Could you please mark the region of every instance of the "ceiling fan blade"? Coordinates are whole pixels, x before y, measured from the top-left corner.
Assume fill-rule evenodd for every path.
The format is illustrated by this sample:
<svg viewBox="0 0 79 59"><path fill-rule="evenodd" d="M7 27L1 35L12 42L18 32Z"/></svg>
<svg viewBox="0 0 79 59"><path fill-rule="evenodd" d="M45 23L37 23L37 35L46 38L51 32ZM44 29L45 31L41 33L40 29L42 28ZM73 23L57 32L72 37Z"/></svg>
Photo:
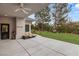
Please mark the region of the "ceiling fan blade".
<svg viewBox="0 0 79 59"><path fill-rule="evenodd" d="M20 10L20 9L19 8L14 11L17 12Z"/></svg>
<svg viewBox="0 0 79 59"><path fill-rule="evenodd" d="M23 8L26 10L31 11L33 9L27 8Z"/></svg>
<svg viewBox="0 0 79 59"><path fill-rule="evenodd" d="M21 10L26 14L27 14L29 13L24 10Z"/></svg>

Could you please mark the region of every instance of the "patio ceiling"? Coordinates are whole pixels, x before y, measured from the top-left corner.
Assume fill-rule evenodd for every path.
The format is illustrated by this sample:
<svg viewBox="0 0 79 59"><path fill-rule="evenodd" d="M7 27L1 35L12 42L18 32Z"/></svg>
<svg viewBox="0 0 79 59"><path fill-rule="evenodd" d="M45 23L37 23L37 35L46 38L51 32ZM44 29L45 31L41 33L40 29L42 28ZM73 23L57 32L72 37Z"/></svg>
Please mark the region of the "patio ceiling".
<svg viewBox="0 0 79 59"><path fill-rule="evenodd" d="M24 3L24 7L27 8L29 8L33 10L29 11L28 10L29 14L25 14L22 12L13 12L19 7L19 3L0 3L0 16L6 16L6 15L10 17L26 17L34 13L47 6L49 5L46 3Z"/></svg>

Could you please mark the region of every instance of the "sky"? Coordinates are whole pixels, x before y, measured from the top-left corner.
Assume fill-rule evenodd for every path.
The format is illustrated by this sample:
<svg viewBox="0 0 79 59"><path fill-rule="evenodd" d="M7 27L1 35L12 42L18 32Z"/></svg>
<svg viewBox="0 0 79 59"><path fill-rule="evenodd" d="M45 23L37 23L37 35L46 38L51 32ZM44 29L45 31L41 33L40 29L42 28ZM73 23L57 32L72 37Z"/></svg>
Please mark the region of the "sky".
<svg viewBox="0 0 79 59"><path fill-rule="evenodd" d="M75 22L79 21L79 4L73 3L71 3L67 6L71 6L71 12L69 14L70 19L71 17L71 21ZM34 14L33 14L28 17L34 19L35 19ZM52 4L50 4L49 6L51 9L52 6ZM51 11L52 11L53 10L51 10Z"/></svg>
<svg viewBox="0 0 79 59"><path fill-rule="evenodd" d="M70 13L69 14L70 18L71 16L72 21L79 21L79 4L69 4L72 5L72 9Z"/></svg>

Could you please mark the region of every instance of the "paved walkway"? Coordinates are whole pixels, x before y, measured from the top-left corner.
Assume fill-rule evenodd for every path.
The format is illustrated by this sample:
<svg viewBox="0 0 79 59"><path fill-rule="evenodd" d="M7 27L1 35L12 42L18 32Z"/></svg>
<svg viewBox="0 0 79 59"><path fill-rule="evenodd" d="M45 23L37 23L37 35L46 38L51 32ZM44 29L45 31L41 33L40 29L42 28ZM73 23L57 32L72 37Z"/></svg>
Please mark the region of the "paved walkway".
<svg viewBox="0 0 79 59"><path fill-rule="evenodd" d="M0 56L73 56L71 55L76 56L74 55L78 56L77 55L79 56L79 45L77 45L65 42L52 39L46 38L41 36L37 36L34 38L23 40L24 39L11 40L7 39L9 40L0 40Z"/></svg>

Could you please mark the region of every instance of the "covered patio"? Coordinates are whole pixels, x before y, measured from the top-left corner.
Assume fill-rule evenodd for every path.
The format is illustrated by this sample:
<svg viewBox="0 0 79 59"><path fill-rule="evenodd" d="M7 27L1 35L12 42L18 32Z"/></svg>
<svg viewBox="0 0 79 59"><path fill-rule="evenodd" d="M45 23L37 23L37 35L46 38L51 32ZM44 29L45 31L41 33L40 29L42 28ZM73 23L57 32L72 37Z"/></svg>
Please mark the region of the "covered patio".
<svg viewBox="0 0 79 59"><path fill-rule="evenodd" d="M0 39L11 39L13 35L11 34L14 33L15 33L15 37L16 39L20 39L23 35L25 35L26 32L31 32L31 27L32 21L35 21L32 19L27 17L36 12L37 12L43 8L44 8L49 5L46 3L1 3L0 6Z"/></svg>
<svg viewBox="0 0 79 59"><path fill-rule="evenodd" d="M21 39L13 40L0 40L0 56L79 56L79 45L76 45L71 43L60 41L54 39L46 38L38 35L34 38L33 38L25 40Z"/></svg>

